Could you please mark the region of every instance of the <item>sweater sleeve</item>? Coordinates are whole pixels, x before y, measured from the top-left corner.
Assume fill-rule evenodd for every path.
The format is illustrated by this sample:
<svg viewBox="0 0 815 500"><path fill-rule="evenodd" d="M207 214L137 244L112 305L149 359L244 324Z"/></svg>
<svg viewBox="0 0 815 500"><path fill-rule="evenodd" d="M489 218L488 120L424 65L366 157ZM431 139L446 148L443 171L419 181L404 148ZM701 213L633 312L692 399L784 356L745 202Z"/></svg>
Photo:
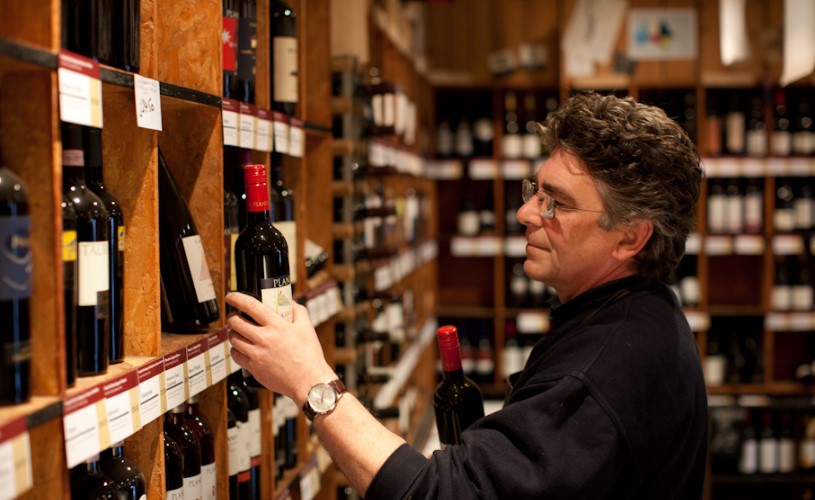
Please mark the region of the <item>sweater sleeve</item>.
<svg viewBox="0 0 815 500"><path fill-rule="evenodd" d="M462 435L463 444L436 451L429 460L405 444L395 451L374 478L366 494L367 499L428 498L459 499L479 498L546 499L613 498L612 485L620 483L624 460L625 450L612 419L576 377L566 377L550 384L536 384L526 387L529 397L514 400L499 411L480 420Z"/></svg>

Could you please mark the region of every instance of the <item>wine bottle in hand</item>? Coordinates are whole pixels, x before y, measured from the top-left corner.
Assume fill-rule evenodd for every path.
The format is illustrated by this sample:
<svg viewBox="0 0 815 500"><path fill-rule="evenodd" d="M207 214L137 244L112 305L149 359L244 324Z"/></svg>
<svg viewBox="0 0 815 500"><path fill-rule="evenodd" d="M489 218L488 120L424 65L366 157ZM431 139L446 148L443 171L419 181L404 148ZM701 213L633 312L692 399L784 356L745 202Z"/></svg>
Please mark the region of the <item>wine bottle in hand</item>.
<svg viewBox="0 0 815 500"><path fill-rule="evenodd" d="M235 260L238 291L251 295L287 321L291 321L293 301L288 254L288 245L285 238L271 223L271 219L265 166L261 164L244 166L244 176L246 188L246 199L247 221L235 244ZM263 387L250 375L247 380L250 385Z"/></svg>
<svg viewBox="0 0 815 500"><path fill-rule="evenodd" d="M437 386L434 396L434 409L440 441L443 446L461 444L461 433L484 415L484 406L482 393L476 384L464 375L461 362L461 354L456 326L446 325L438 328L437 336L443 373L443 379Z"/></svg>

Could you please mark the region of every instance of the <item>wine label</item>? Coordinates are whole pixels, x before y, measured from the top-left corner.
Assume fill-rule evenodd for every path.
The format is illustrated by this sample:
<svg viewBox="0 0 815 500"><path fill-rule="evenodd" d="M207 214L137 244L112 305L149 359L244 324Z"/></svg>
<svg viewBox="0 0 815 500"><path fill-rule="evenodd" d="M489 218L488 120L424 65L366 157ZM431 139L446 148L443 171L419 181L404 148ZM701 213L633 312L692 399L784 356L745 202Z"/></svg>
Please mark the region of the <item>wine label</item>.
<svg viewBox="0 0 815 500"><path fill-rule="evenodd" d="M185 500L189 499L200 500L202 497L202 478L201 473L196 475L184 477L183 496Z"/></svg>
<svg viewBox="0 0 815 500"><path fill-rule="evenodd" d="M238 17L222 17L222 49L223 71L237 71L238 42Z"/></svg>
<svg viewBox="0 0 815 500"><path fill-rule="evenodd" d="M174 490L168 490L165 495L166 500L182 500L185 498L184 494L184 490L183 485L182 487Z"/></svg>
<svg viewBox="0 0 815 500"><path fill-rule="evenodd" d="M298 54L297 39L294 37L282 37L278 36L273 38L273 51L274 71L273 75L274 83L274 101L281 102L294 103L298 102Z"/></svg>
<svg viewBox="0 0 815 500"><path fill-rule="evenodd" d="M260 409L249 410L249 421L250 443L250 458L260 457L262 453L261 426L260 413Z"/></svg>
<svg viewBox="0 0 815 500"><path fill-rule="evenodd" d="M256 32L257 25L256 21L250 18L241 16L239 20L238 27L238 65L237 63L238 79L245 81L255 81L256 65L256 53L257 41Z"/></svg>
<svg viewBox="0 0 815 500"><path fill-rule="evenodd" d="M103 292L109 292L109 244L106 240L96 242L78 242L78 306L93 306L100 305L100 298L104 300Z"/></svg>
<svg viewBox="0 0 815 500"><path fill-rule="evenodd" d="M201 474L202 482L201 487L203 500L216 500L217 496L217 474L216 465L213 461L213 463L201 466Z"/></svg>
<svg viewBox="0 0 815 500"><path fill-rule="evenodd" d="M30 297L31 289L32 254L30 247L30 216L17 216L13 217L3 216L0 220L0 300L24 299Z"/></svg>
<svg viewBox="0 0 815 500"><path fill-rule="evenodd" d="M74 230L68 230L62 232L62 260L65 262L74 262L77 258L77 232Z"/></svg>
<svg viewBox="0 0 815 500"><path fill-rule="evenodd" d="M117 248L118 251L123 252L125 249L125 226L121 225L123 226L118 226L118 231L117 229L118 234L117 239L118 239Z"/></svg>
<svg viewBox="0 0 815 500"><path fill-rule="evenodd" d="M193 235L182 239L183 244L193 284L199 304L216 298L213 284L204 253L203 246L199 235Z"/></svg>
<svg viewBox="0 0 815 500"><path fill-rule="evenodd" d="M239 423L236 423L236 427L229 427L227 435L228 453L228 474L230 477L235 476L240 472L240 463L239 432L238 427Z"/></svg>
<svg viewBox="0 0 815 500"><path fill-rule="evenodd" d="M238 433L238 441L237 445L238 457L239 482L241 482L241 473L246 473L246 480L248 480L249 471L251 467L250 452L251 431L249 424L238 421L237 423Z"/></svg>
<svg viewBox="0 0 815 500"><path fill-rule="evenodd" d="M298 257L296 241L297 243L297 227L295 221L277 221L272 225L279 230L286 240L288 249L288 261L290 265L290 280L293 284L297 282L297 269Z"/></svg>
<svg viewBox="0 0 815 500"><path fill-rule="evenodd" d="M290 322L293 321L293 301L291 283L289 276L282 276L273 278L265 278L260 280L261 292L261 302L285 320Z"/></svg>

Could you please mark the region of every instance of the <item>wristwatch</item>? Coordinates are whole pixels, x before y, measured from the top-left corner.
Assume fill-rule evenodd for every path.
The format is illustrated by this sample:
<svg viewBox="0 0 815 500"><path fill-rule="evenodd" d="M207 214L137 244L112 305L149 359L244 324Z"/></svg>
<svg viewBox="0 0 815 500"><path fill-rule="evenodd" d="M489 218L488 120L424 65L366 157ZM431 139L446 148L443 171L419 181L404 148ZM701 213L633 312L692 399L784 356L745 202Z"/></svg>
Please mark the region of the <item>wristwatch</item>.
<svg viewBox="0 0 815 500"><path fill-rule="evenodd" d="M311 387L302 408L307 418L311 421L318 415L324 415L333 411L342 395L348 390L340 379L335 380L317 384Z"/></svg>

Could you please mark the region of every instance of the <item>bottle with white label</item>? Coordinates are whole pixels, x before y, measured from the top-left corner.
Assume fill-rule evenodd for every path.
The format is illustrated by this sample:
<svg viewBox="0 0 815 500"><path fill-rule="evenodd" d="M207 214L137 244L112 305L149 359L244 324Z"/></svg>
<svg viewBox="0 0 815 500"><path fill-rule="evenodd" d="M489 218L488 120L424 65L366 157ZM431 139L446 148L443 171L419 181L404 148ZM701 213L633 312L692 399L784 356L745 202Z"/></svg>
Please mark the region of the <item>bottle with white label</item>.
<svg viewBox="0 0 815 500"><path fill-rule="evenodd" d="M743 433L742 437L740 458L738 468L739 472L743 474L754 474L758 472L759 456L759 446L755 428L752 422L752 417L748 409L746 414Z"/></svg>
<svg viewBox="0 0 815 500"><path fill-rule="evenodd" d="M159 165L159 249L161 288L162 327L166 332L191 333L199 330L218 319L219 313L213 282L211 278L203 245L191 213L170 172L160 148L158 153Z"/></svg>
<svg viewBox="0 0 815 500"><path fill-rule="evenodd" d="M186 402L184 420L186 424L196 435L201 447L201 464L202 500L215 500L217 497L217 474L215 456L215 439L213 431L208 421L201 412L200 405L200 395L194 395Z"/></svg>
<svg viewBox="0 0 815 500"><path fill-rule="evenodd" d="M228 429L229 447L230 491L230 498L250 498L251 460L251 428L249 422L249 404L245 393L241 387L243 375L240 370L228 375L226 388L228 408L235 417L235 443L232 442L232 431ZM233 482L233 470L237 471ZM235 488L233 493L233 484Z"/></svg>
<svg viewBox="0 0 815 500"><path fill-rule="evenodd" d="M517 109L517 98L514 92L508 91L505 96L505 106L504 104L505 117L504 134L502 138L502 157L510 159L520 158L523 154L523 138L521 134Z"/></svg>
<svg viewBox="0 0 815 500"><path fill-rule="evenodd" d="M74 311L76 326L77 372L79 376L92 376L107 372L109 360L108 347L111 328L109 313L109 214L102 200L85 186L85 159L82 127L74 124L62 123L63 160L63 200L73 205L77 216L77 258L76 307Z"/></svg>
<svg viewBox="0 0 815 500"><path fill-rule="evenodd" d="M164 431L180 447L183 457L183 481L184 499L202 499L202 468L201 445L196 434L185 422L185 407L183 403L171 409L165 416L164 423Z"/></svg>
<svg viewBox="0 0 815 500"><path fill-rule="evenodd" d="M165 481L165 500L184 500L184 456L181 447L169 435L166 429L163 434L164 440L164 463L165 469L164 473Z"/></svg>
<svg viewBox="0 0 815 500"><path fill-rule="evenodd" d="M535 160L541 156L542 152L542 142L536 131L537 102L535 94L529 90L524 97L524 117L525 123L523 139L523 156L528 159Z"/></svg>
<svg viewBox="0 0 815 500"><path fill-rule="evenodd" d="M265 166L261 164L244 166L244 175L247 197L246 201L247 221L235 244L236 283L238 291L251 295L261 301L264 305L287 321L292 321L293 302L288 248L297 242L288 242L282 233L272 224L266 178ZM247 381L254 386L262 387L250 374Z"/></svg>
<svg viewBox="0 0 815 500"><path fill-rule="evenodd" d="M297 24L295 14L291 7L285 1L277 0L270 3L269 22L271 45L271 76L272 110L285 113L291 116L296 114L299 94L298 69L298 41L296 29Z"/></svg>
<svg viewBox="0 0 815 500"><path fill-rule="evenodd" d="M707 212L708 232L711 234L719 234L724 233L727 229L727 217L728 213L727 206L727 197L722 179L716 178L711 181L709 187L709 191L707 199Z"/></svg>

